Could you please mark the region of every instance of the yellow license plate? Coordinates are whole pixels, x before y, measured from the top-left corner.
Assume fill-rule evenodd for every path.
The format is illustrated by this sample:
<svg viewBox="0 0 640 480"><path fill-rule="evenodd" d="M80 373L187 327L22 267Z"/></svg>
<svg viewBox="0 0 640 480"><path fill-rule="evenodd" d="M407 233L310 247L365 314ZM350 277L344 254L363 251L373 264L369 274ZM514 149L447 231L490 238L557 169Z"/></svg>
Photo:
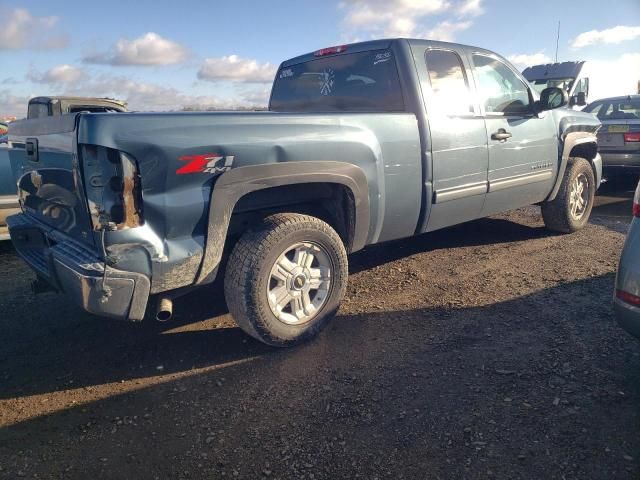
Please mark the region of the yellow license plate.
<svg viewBox="0 0 640 480"><path fill-rule="evenodd" d="M608 132L611 133L625 133L629 131L629 126L627 125L612 125L608 126Z"/></svg>

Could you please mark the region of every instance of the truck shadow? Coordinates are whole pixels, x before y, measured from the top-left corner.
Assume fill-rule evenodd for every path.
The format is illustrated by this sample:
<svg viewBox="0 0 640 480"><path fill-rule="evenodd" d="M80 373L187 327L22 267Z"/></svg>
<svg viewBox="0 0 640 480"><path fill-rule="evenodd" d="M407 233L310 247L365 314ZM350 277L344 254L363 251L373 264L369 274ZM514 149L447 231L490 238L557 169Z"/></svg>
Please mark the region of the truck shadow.
<svg viewBox="0 0 640 480"><path fill-rule="evenodd" d="M463 426L494 419L499 430L506 428L526 432L525 438L544 432L564 431L587 425L592 433L574 438L585 451L595 451L590 442L608 442L640 422L637 399L640 395L640 358L631 354L636 345L612 320L609 298L612 273L558 286L495 304L465 308L435 308L342 315L314 341L296 349L270 350L248 339L236 329L184 331L153 339L133 336L124 347L97 328L88 333L91 346L85 350L78 344L63 357L53 342L44 354L51 363L46 369L24 364L15 374L30 370L33 378L19 390L16 384L1 388L4 399L59 390L66 384L48 379L68 375L76 388L125 381L124 390L106 391L92 400L69 408L69 400L40 413L40 418L5 420L11 426L0 431L0 454L7 458L21 449L38 458L60 441L61 432L84 439L61 451L60 464L73 464L81 458L84 476L101 468L99 457L106 456L114 464L134 456L141 461L127 464L144 476L144 468L171 468L168 462L204 442L202 422L225 434L226 463L236 464L243 460L232 451L258 455L243 440L249 433L262 441L251 442L257 449L282 442L296 431L273 427L301 421L307 439L344 435L356 450L366 444L385 452L389 441L407 455L415 455L415 446L447 437L464 446ZM515 404L548 405L557 397L580 404L582 416L566 415L566 406L547 414L526 415L526 409L505 403L506 396ZM164 364L161 381L136 387L134 379L158 374L155 365ZM504 460L511 441L496 442L493 461L507 465ZM551 452L562 452L563 436L551 435L549 442L558 444ZM461 459L455 464L463 464L464 447L447 453ZM120 441L128 447L115 448L112 434L117 428ZM191 371L192 375L172 379L171 373ZM201 372L192 368L215 366L220 368ZM139 367L140 362L151 363L152 371ZM216 446L207 442L206 450L215 453ZM615 400L616 409L609 408L608 398ZM533 456L544 454L545 442ZM183 442L178 433L190 431ZM377 421L366 421L368 411Z"/></svg>
<svg viewBox="0 0 640 480"><path fill-rule="evenodd" d="M504 219L491 217L477 220L429 233L407 238L369 246L362 250L353 254L349 258L349 269L351 274L355 273L388 263L410 255L444 249L448 249L523 241L557 235L542 226L530 226Z"/></svg>
<svg viewBox="0 0 640 480"><path fill-rule="evenodd" d="M4 317L2 321L3 341L0 345L0 398L8 399L55 391L181 372L194 368L210 367L257 356L269 356L277 351L255 341L236 328L226 309L220 281L176 300L174 320L165 324L151 323L145 326L93 317L68 304L63 296L48 293L34 298L28 289L32 275L16 256L6 253L0 256L0 266L6 273L8 281L0 284ZM421 236L367 248L351 257L351 273L359 272L416 253L433 251L437 249L520 241L554 235L541 227L533 227L498 218L489 218ZM607 303L610 286L605 289Z"/></svg>

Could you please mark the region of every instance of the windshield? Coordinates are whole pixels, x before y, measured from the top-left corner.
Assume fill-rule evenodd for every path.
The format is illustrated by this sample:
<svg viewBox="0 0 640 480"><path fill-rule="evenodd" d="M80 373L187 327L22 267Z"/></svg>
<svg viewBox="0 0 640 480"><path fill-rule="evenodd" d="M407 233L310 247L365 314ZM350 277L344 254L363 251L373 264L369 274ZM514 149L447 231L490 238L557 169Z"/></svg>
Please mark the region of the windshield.
<svg viewBox="0 0 640 480"><path fill-rule="evenodd" d="M573 78L563 78L561 79L545 79L533 80L529 82L538 93L541 93L545 88L550 87L557 87L569 92L570 89L575 79Z"/></svg>
<svg viewBox="0 0 640 480"><path fill-rule="evenodd" d="M601 120L631 120L640 119L640 98L635 99L615 100L603 100L591 103L591 104L584 108L584 111L595 115Z"/></svg>
<svg viewBox="0 0 640 480"><path fill-rule="evenodd" d="M391 112L405 110L395 60L390 50L375 50L359 53L345 54L312 60L307 62L281 68L276 77L271 98L270 110L293 112L306 111L324 112L345 111L353 112L368 111L378 111Z"/></svg>

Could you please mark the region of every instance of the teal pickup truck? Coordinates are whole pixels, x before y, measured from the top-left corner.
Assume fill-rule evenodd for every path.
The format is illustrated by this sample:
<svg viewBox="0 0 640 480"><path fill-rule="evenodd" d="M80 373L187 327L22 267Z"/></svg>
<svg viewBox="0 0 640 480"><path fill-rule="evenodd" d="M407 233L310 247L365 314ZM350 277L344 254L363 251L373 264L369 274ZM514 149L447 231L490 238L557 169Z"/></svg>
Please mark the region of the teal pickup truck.
<svg viewBox="0 0 640 480"><path fill-rule="evenodd" d="M592 115L566 109L567 93L553 86L535 94L520 73L501 56L480 48L436 41L393 39L326 48L282 62L275 76L268 112L214 113L81 113L17 122L9 129L11 161L19 184L22 213L8 218L15 249L34 270L40 282L66 294L89 312L121 319L142 320L148 310L160 320L171 318L173 299L195 288L211 288L215 277L224 276L224 290L230 313L245 332L268 344L284 347L314 336L336 312L345 292L348 269L347 255L368 245L424 233L530 204L540 204L546 226L554 231L570 233L586 225L601 177L601 160L597 153L596 133L601 123Z"/></svg>

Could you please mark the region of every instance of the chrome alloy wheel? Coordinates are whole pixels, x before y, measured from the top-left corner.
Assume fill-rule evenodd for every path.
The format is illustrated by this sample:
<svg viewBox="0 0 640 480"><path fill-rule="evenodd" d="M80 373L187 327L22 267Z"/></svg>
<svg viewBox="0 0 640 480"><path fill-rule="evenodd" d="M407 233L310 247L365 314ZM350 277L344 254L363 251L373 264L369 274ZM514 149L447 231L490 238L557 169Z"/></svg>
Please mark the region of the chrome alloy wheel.
<svg viewBox="0 0 640 480"><path fill-rule="evenodd" d="M286 324L297 325L305 323L312 319L320 310L327 300L330 292L332 268L331 260L327 252L318 244L311 242L302 242L289 247L279 256L272 268L267 286L267 296L269 305L272 312L279 320Z"/></svg>
<svg viewBox="0 0 640 480"><path fill-rule="evenodd" d="M576 220L580 220L586 211L589 199L589 182L587 177L584 173L580 173L574 180L571 185L569 204L571 216Z"/></svg>

